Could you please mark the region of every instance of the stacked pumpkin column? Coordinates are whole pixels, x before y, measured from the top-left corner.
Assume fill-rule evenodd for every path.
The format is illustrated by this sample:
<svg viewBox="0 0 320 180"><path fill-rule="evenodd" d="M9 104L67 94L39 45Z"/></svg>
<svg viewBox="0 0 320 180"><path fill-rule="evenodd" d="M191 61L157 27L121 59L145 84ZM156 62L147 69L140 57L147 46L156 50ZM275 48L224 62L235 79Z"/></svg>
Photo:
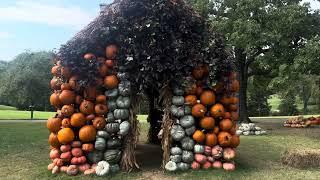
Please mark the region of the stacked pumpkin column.
<svg viewBox="0 0 320 180"><path fill-rule="evenodd" d="M183 100L177 93L177 90L173 89L175 97L173 96L171 112L174 117L180 118L171 130L171 136L174 141L172 145L170 160L165 168L169 171L186 170L190 167L195 170L197 169L222 168L226 170L235 170L235 164L233 160L236 154L235 148L240 144L239 136L236 135L236 121L238 118L238 101L237 96L238 86L235 73L230 73L214 86L210 86L206 80L208 73L208 68L205 64L193 69L192 76L195 82L185 88ZM180 105L180 108L175 106Z"/></svg>
<svg viewBox="0 0 320 180"><path fill-rule="evenodd" d="M48 165L48 169L54 173L65 172L69 175L75 175L81 172L85 174L93 174L102 175L119 170L118 162L121 156L121 137L125 136L130 127L129 123L125 121L127 110L130 104L129 95L126 90L120 90L119 80L116 75L114 65L117 49L115 45L106 46L106 57L97 57L91 53L84 54L83 60L89 66L93 67L98 64L96 81L90 85L80 86L80 82L79 75L72 73L69 68L61 65L61 61L57 60L52 70L53 78L50 83L54 92L50 97L50 102L57 110L56 116L47 120L47 127L51 133L49 137L49 144L51 145L50 158L52 163ZM105 94L102 92L106 90Z"/></svg>

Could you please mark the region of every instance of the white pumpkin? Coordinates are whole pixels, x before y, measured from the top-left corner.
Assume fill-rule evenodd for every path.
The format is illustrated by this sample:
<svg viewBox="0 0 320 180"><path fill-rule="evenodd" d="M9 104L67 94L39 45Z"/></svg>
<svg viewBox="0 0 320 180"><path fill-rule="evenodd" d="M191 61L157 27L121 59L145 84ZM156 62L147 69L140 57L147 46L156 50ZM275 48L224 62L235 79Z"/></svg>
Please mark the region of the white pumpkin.
<svg viewBox="0 0 320 180"><path fill-rule="evenodd" d="M199 144L196 144L194 147L194 153L200 154L204 153L204 146Z"/></svg>
<svg viewBox="0 0 320 180"><path fill-rule="evenodd" d="M177 164L175 162L171 161L170 160L167 164L166 162L165 168L166 170L172 172L177 170Z"/></svg>
<svg viewBox="0 0 320 180"><path fill-rule="evenodd" d="M119 133L120 135L124 136L128 134L129 132L130 127L130 123L127 121L123 121L120 125L119 130L120 128Z"/></svg>
<svg viewBox="0 0 320 180"><path fill-rule="evenodd" d="M100 176L104 176L108 174L110 170L110 164L106 161L102 161L98 162L98 163L95 170L97 175Z"/></svg>

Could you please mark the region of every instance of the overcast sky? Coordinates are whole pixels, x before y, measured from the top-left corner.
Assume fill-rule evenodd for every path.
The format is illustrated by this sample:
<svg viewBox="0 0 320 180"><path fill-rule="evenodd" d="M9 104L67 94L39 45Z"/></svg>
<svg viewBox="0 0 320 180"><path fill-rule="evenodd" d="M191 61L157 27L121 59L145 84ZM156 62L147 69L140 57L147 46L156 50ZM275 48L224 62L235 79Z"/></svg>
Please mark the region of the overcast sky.
<svg viewBox="0 0 320 180"><path fill-rule="evenodd" d="M60 45L64 43L93 19L99 12L99 3L109 3L113 0L34 0L0 0L0 60L4 60L8 61L13 59L18 54L26 50L38 51L39 50L50 50L59 48ZM320 9L320 2L313 0L304 0L304 2L310 2L313 9Z"/></svg>

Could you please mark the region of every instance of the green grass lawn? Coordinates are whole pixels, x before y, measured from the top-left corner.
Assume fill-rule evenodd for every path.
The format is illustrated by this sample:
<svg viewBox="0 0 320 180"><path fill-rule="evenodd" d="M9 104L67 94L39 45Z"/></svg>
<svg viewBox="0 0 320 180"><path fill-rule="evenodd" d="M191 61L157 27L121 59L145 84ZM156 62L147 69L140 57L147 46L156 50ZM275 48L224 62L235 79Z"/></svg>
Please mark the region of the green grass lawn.
<svg viewBox="0 0 320 180"><path fill-rule="evenodd" d="M26 111L8 110L0 110L0 120L3 119L30 119L31 115L30 111ZM47 119L55 114L54 112L50 112L34 111L34 119Z"/></svg>
<svg viewBox="0 0 320 180"><path fill-rule="evenodd" d="M236 159L237 169L233 172L226 172L222 170L207 170L172 173L164 173L157 169L133 172L129 174L125 173L120 173L107 177L114 179L209 179L297 179L319 179L320 175L320 168L316 169L297 169L282 165L280 161L281 154L288 148L301 148L305 147L312 148L320 148L320 128L300 129L282 128L280 121L275 120L269 123L264 120L256 119L261 127L268 129L269 134L265 136L249 137L241 136L241 143L238 149L238 155ZM2 157L0 164L0 179L94 179L99 177L94 176L86 177L82 175L74 177L69 177L63 174L53 175L47 171L49 147L47 142L47 138L49 134L44 123L0 123L0 157ZM145 121L140 124L140 140L145 143L148 126ZM148 157L148 164L155 157Z"/></svg>
<svg viewBox="0 0 320 180"><path fill-rule="evenodd" d="M17 108L11 106L1 105L0 106L0 110L17 110Z"/></svg>

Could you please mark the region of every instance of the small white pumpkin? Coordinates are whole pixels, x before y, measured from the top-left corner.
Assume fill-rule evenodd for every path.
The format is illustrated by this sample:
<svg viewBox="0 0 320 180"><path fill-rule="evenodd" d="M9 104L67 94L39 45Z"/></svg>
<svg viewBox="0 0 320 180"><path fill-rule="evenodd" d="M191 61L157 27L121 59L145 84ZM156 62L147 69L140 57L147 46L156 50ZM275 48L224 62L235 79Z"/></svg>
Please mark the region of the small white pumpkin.
<svg viewBox="0 0 320 180"><path fill-rule="evenodd" d="M183 116L180 120L181 121L179 121L182 127L187 128L192 127L194 124L194 117L190 115L185 115L187 116Z"/></svg>
<svg viewBox="0 0 320 180"><path fill-rule="evenodd" d="M195 126L191 126L191 127L185 129L186 134L189 136L193 135L196 129L196 127Z"/></svg>
<svg viewBox="0 0 320 180"><path fill-rule="evenodd" d="M190 164L182 162L181 162L177 164L178 169L182 171L184 171L188 170L191 166Z"/></svg>
<svg viewBox="0 0 320 180"><path fill-rule="evenodd" d="M181 162L182 158L182 156L180 155L171 155L170 157L170 161L172 161L177 163Z"/></svg>
<svg viewBox="0 0 320 180"><path fill-rule="evenodd" d="M129 132L130 127L130 123L127 121L123 121L120 125L119 130L120 128L119 133L120 135L124 136L128 134Z"/></svg>
<svg viewBox="0 0 320 180"><path fill-rule="evenodd" d="M192 163L194 159L194 155L192 151L183 151L182 156L182 161L188 163Z"/></svg>
<svg viewBox="0 0 320 180"><path fill-rule="evenodd" d="M173 125L171 131L170 130L170 135L171 135L173 140L178 141L179 141L183 138L185 137L185 132L183 128L179 125Z"/></svg>
<svg viewBox="0 0 320 180"><path fill-rule="evenodd" d="M95 170L97 175L100 176L104 176L108 174L110 170L110 164L106 161L102 161L98 162L98 163Z"/></svg>
<svg viewBox="0 0 320 180"><path fill-rule="evenodd" d="M171 161L170 160L167 164L166 162L165 168L166 170L172 172L177 170L177 164L175 162Z"/></svg>
<svg viewBox="0 0 320 180"><path fill-rule="evenodd" d="M192 151L194 147L194 140L189 137L184 137L181 141L182 148L183 150L187 150Z"/></svg>
<svg viewBox="0 0 320 180"><path fill-rule="evenodd" d="M182 149L181 148L176 146L177 147L172 147L170 150L170 154L173 155L181 155L182 153Z"/></svg>

